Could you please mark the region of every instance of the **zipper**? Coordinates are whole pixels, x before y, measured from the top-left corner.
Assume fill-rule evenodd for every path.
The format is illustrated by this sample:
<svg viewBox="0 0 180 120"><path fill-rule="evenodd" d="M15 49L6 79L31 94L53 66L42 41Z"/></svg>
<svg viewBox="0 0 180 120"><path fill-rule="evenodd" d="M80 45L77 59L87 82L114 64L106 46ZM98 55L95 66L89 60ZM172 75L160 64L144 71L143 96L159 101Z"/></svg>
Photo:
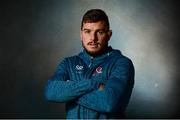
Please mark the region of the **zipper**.
<svg viewBox="0 0 180 120"><path fill-rule="evenodd" d="M91 57L90 60L90 65L89 63L88 67L91 68L93 64L93 59L95 58Z"/></svg>

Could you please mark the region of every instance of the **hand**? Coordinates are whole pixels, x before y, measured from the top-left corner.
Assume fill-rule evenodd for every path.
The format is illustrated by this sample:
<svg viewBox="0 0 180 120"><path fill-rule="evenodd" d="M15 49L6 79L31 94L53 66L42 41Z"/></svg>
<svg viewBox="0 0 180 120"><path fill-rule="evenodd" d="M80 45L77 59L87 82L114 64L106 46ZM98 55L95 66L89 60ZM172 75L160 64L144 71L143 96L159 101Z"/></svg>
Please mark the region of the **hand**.
<svg viewBox="0 0 180 120"><path fill-rule="evenodd" d="M101 91L104 90L105 86L104 84L100 84L99 87L98 91L99 90Z"/></svg>

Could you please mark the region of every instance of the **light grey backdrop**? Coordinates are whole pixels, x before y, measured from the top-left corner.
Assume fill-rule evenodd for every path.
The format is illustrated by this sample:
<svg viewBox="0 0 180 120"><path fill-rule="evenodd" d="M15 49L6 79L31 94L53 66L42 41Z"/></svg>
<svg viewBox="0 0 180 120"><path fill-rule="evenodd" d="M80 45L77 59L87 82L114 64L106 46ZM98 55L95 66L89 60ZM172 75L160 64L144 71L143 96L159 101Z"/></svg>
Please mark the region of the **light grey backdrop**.
<svg viewBox="0 0 180 120"><path fill-rule="evenodd" d="M0 63L0 118L65 118L65 113L64 104L54 103L48 103L44 98L43 93L44 85L48 78L53 74L58 63L65 57L74 55L82 50L79 34L82 15L89 9L96 8L101 8L108 14L113 35L110 44L113 48L120 49L122 53L132 59L136 70L134 90L127 110L127 118L175 118L179 117L179 103L180 96L179 87L180 83L179 66L179 24L178 11L179 2L168 0L33 0L15 0L11 1L1 2L0 7Z"/></svg>

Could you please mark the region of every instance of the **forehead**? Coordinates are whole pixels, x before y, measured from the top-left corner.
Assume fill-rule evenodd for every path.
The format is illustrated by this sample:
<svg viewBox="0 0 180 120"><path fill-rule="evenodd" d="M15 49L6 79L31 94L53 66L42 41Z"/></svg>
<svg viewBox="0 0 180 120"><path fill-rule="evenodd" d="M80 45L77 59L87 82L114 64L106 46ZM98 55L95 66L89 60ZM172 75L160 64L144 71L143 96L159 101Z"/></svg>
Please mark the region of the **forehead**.
<svg viewBox="0 0 180 120"><path fill-rule="evenodd" d="M89 22L83 23L83 27L81 28L86 29L105 29L106 27L106 25L104 21L100 21L96 22Z"/></svg>

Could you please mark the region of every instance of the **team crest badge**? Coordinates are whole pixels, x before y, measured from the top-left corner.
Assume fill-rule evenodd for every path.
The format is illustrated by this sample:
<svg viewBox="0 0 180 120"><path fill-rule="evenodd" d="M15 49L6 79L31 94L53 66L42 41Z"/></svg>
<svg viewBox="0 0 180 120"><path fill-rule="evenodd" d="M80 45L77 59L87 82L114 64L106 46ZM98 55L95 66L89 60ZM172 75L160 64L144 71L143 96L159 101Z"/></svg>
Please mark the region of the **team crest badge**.
<svg viewBox="0 0 180 120"><path fill-rule="evenodd" d="M102 67L97 67L96 69L96 73L102 73Z"/></svg>
<svg viewBox="0 0 180 120"><path fill-rule="evenodd" d="M102 73L102 67L98 66L100 67L98 67L94 70L93 75L94 77L97 73L98 74Z"/></svg>

